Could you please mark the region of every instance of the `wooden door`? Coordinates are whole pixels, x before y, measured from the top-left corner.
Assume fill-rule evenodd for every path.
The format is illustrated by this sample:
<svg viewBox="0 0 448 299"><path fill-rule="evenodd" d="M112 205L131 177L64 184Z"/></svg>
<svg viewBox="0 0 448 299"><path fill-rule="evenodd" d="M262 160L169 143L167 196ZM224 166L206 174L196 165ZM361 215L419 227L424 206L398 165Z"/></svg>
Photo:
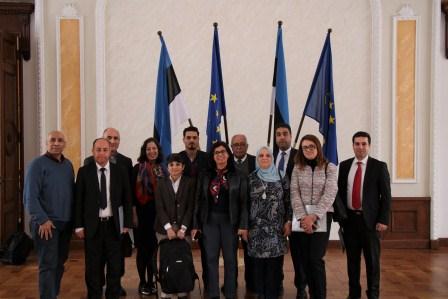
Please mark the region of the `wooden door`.
<svg viewBox="0 0 448 299"><path fill-rule="evenodd" d="M4 243L5 239L11 234L22 228L21 226L22 218L22 206L21 201L22 195L21 176L23 172L21 168L22 151L21 130L21 109L20 74L21 64L18 53L19 40L17 35L0 31L0 138L1 142L0 157L0 243Z"/></svg>

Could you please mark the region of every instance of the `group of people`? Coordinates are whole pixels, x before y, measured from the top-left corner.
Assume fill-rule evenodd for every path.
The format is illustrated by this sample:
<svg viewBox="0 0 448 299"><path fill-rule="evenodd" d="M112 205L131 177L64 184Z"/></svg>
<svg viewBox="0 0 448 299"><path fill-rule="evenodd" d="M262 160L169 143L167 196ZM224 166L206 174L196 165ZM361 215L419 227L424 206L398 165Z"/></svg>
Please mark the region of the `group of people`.
<svg viewBox="0 0 448 299"><path fill-rule="evenodd" d="M254 156L247 153L248 145L246 136L239 134L232 137L230 147L224 142L215 142L209 153L201 151L199 145L199 130L193 126L183 129L184 150L164 158L156 138L147 138L141 147L137 165L132 167L132 160L118 153L120 136L115 128L107 128L102 137L93 141L92 156L86 159L75 180L73 166L62 154L66 143L64 133L55 130L48 134L46 153L30 162L25 181L24 204L31 217L30 228L35 241L39 264L39 286L41 298L54 298L58 296L72 232L85 241L85 279L89 298L101 298L104 284L106 298L117 298L126 294L120 282L124 272L124 259L121 247L122 235L134 228L137 268L140 280L137 291L144 296L157 293L153 278L152 258L159 241L166 239L184 239L189 243L197 239L201 251L202 277L209 299L220 298L221 291L226 298L236 298L238 268L237 253L240 237L244 251L244 278L247 289L263 299L280 298L283 288L283 271L284 257L288 250L288 241L295 272L294 283L297 290L296 298L326 298L326 285L325 256L332 221L334 200L338 196L347 211L347 218L339 223L342 229L347 253L347 268L349 279L349 298L361 298L360 273L361 252L367 267L367 298L380 298L380 233L387 229L391 198L389 173L386 164L369 156L370 136L365 131L353 134L352 143L355 157L342 162L339 167L327 161L323 154L320 140L315 135L304 135L297 150L291 147L291 127L284 123L275 128L275 151L265 146L259 148ZM221 251L224 263L224 286L219 286L219 258ZM188 293L168 294L161 292L161 298L188 298Z"/></svg>

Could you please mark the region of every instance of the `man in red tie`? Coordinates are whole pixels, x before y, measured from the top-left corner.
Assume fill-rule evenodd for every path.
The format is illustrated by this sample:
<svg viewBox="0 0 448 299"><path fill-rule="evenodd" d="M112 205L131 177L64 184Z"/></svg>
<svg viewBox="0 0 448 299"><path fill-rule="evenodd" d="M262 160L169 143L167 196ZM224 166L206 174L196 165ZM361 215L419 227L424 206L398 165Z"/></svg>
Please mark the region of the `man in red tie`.
<svg viewBox="0 0 448 299"><path fill-rule="evenodd" d="M344 232L344 239L347 255L347 265L349 280L349 294L348 299L354 299L361 298L360 267L361 253L363 253L366 266L367 282L367 295L369 299L379 298L380 290L380 233L386 230L389 222L389 216L391 197L390 178L386 163L368 156L370 147L371 139L368 133L360 131L354 134L352 140L355 157L344 161L340 163L338 183L338 192L348 211L348 219L341 224Z"/></svg>

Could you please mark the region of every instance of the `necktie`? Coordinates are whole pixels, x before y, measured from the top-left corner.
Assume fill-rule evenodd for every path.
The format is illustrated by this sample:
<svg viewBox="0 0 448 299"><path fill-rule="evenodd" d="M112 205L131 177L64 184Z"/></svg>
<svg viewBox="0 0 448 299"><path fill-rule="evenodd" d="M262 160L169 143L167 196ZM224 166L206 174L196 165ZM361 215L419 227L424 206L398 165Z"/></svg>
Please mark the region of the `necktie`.
<svg viewBox="0 0 448 299"><path fill-rule="evenodd" d="M100 171L101 171L100 184L101 199L100 206L101 209L105 209L107 206L107 192L105 170L106 170L105 168L101 168Z"/></svg>
<svg viewBox="0 0 448 299"><path fill-rule="evenodd" d="M242 160L240 159L237 160L238 165L241 165L242 164Z"/></svg>
<svg viewBox="0 0 448 299"><path fill-rule="evenodd" d="M361 208L361 197L360 199L361 191L362 169L362 162L357 162L358 167L357 168L354 179L352 191L352 205L353 209L357 210Z"/></svg>
<svg viewBox="0 0 448 299"><path fill-rule="evenodd" d="M285 158L286 152L282 151L281 154L281 158L278 165L278 170L279 172L283 172L284 170Z"/></svg>

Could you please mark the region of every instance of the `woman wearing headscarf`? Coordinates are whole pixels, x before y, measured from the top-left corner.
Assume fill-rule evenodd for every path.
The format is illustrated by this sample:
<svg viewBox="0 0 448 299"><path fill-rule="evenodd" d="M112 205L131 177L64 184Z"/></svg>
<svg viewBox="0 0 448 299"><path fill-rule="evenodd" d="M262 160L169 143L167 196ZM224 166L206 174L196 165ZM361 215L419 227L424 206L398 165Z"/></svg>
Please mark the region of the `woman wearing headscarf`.
<svg viewBox="0 0 448 299"><path fill-rule="evenodd" d="M195 238L198 231L202 231L206 259L207 259L208 290L209 298L214 299L219 298L220 294L219 283L219 256L222 249L224 264L224 286L223 291L226 298L235 298L236 294L237 256L238 234L247 239L247 178L242 177L235 171L232 154L227 144L223 142L215 142L212 147L210 154L211 170L202 174L199 178L197 188L195 215L193 224L192 237Z"/></svg>
<svg viewBox="0 0 448 299"><path fill-rule="evenodd" d="M287 242L286 237L291 233L291 223L292 211L290 202L289 185L287 177L281 177L274 163L272 151L267 147L261 147L258 151L256 157L256 170L249 175L249 196L248 211L249 209L248 253L253 259L255 287L259 298L270 299L277 299L280 294L280 288L282 277L283 256L287 251Z"/></svg>
<svg viewBox="0 0 448 299"><path fill-rule="evenodd" d="M165 171L161 164L163 159L161 148L155 137L146 139L141 147L138 162L133 169L132 176L134 200L134 204L137 216L137 228L135 231L135 244L137 248L136 260L137 268L140 280L138 290L141 295L151 295L158 292L153 283L152 258L154 251L157 246L157 241L154 229L154 224L156 216L155 195L158 179L165 177Z"/></svg>
<svg viewBox="0 0 448 299"><path fill-rule="evenodd" d="M335 165L327 161L323 155L320 141L315 135L306 135L301 139L299 148L295 160L295 164L291 178L291 200L293 211L293 216L297 221L297 225L293 224L293 231L290 240L291 254L297 254L297 260L301 263L305 271L310 295L311 298L321 299L326 298L326 275L324 258L328 242L331 225L333 208L332 207L337 191L337 170Z"/></svg>

